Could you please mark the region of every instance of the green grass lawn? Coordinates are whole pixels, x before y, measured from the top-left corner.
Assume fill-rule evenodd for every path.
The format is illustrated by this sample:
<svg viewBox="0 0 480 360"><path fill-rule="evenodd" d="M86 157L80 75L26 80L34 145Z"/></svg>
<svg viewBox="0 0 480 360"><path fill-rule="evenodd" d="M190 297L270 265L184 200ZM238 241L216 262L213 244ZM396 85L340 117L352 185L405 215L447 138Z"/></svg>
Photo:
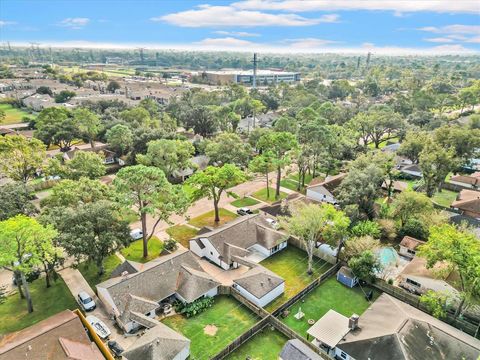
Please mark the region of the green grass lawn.
<svg viewBox="0 0 480 360"><path fill-rule="evenodd" d="M299 190L297 190L298 184L298 182L294 180L288 179L282 179L280 183L282 187L289 189L294 191L299 191ZM301 193L305 193L305 188L303 187L299 188Z"/></svg>
<svg viewBox="0 0 480 360"><path fill-rule="evenodd" d="M313 179L313 178L312 174L310 174L306 173L305 176L305 185L311 184L310 183ZM288 176L288 180L289 179L293 180L297 182L299 181L299 174L297 173L293 173Z"/></svg>
<svg viewBox="0 0 480 360"><path fill-rule="evenodd" d="M0 110L4 111L6 115L5 119L1 120L0 123L4 125L9 124L22 123L22 119L24 116L28 116L28 117L32 118L36 117L32 114L30 114L26 111L12 106L13 105L7 104L0 104Z"/></svg>
<svg viewBox="0 0 480 360"><path fill-rule="evenodd" d="M143 240L141 239L133 242L127 247L120 250L121 254L128 260L144 263L154 259L159 256L163 249L163 242L154 235L148 242L148 257L143 259Z"/></svg>
<svg viewBox="0 0 480 360"><path fill-rule="evenodd" d="M312 326L307 323L308 319L318 320L331 309L332 309L345 316L349 317L353 314L361 315L368 307L369 303L365 298L364 292L360 286L350 289L336 280L335 276L331 277L311 292L305 296L304 301L299 301L290 308L290 314L285 318L280 318L282 321L299 334L306 337L306 331ZM298 312L300 306L305 315L302 319L298 320L293 316ZM372 302L381 294L375 289ZM372 289L364 286L363 289L366 293Z"/></svg>
<svg viewBox="0 0 480 360"><path fill-rule="evenodd" d="M272 203L276 201L281 200L287 197L289 195L283 192L280 192L280 195L278 199L275 199L275 189L270 187L270 191L269 195L270 195L267 199L267 188L264 188L252 194L253 197L260 200L268 203Z"/></svg>
<svg viewBox="0 0 480 360"><path fill-rule="evenodd" d="M238 208L246 207L255 205L259 203L257 200L250 197L244 197L231 202L231 206L232 205Z"/></svg>
<svg viewBox="0 0 480 360"><path fill-rule="evenodd" d="M50 288L46 288L46 284L44 279L40 278L29 284L34 309L34 313L28 314L27 309L27 305L25 299L21 299L18 293L8 296L0 306L0 337L5 334L23 329L60 312L66 309L73 310L78 307L76 301L61 277L54 282Z"/></svg>
<svg viewBox="0 0 480 360"><path fill-rule="evenodd" d="M197 235L198 231L195 229L187 225L177 225L167 229L166 232L174 239L179 243L188 249L189 247L189 240Z"/></svg>
<svg viewBox="0 0 480 360"><path fill-rule="evenodd" d="M225 209L221 208L219 211L220 222L215 223L214 218L214 210L210 211L192 219L187 223L198 228L201 228L205 226L216 227L220 226L238 217L236 214Z"/></svg>
<svg viewBox="0 0 480 360"><path fill-rule="evenodd" d="M450 190L443 189L441 192L436 192L432 198L432 201L438 204L439 205L449 208L451 204L454 200L456 200L458 193Z"/></svg>
<svg viewBox="0 0 480 360"><path fill-rule="evenodd" d="M257 322L258 318L245 307L238 302L233 298L223 295L215 297L214 305L198 315L188 318L181 315L175 315L161 320L164 324L181 333L191 340L190 351L190 359L205 360L210 358L217 353L233 340ZM208 335L203 331L207 325L214 325L217 329L215 335Z"/></svg>
<svg viewBox="0 0 480 360"><path fill-rule="evenodd" d="M229 360L244 360L248 358L252 360L277 360L280 353L283 347L288 340L288 338L280 332L276 330L273 330L269 327L265 327L262 331L258 333L251 339L242 345L236 350L225 358Z"/></svg>
<svg viewBox="0 0 480 360"><path fill-rule="evenodd" d="M314 261L313 268L314 272L311 276L307 274L308 263L307 258L307 253L300 249L293 246L288 247L262 261L261 265L267 268L285 279L285 293L266 306L266 310L270 311L274 310L294 295L301 291L305 287L330 267L329 264L318 258L314 257Z"/></svg>
<svg viewBox="0 0 480 360"><path fill-rule="evenodd" d="M103 275L98 276L98 269L96 265L92 262L86 261L78 265L78 269L89 284L91 288L95 290L95 285L96 285L108 279L109 279L110 275L115 268L123 262L114 254L104 259L104 265L105 271Z"/></svg>

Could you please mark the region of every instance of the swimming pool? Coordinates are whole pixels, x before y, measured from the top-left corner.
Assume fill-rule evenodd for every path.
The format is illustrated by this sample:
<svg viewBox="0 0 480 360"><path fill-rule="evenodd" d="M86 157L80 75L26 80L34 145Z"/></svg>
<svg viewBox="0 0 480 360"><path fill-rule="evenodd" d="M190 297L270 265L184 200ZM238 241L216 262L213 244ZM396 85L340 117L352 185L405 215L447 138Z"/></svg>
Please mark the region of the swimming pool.
<svg viewBox="0 0 480 360"><path fill-rule="evenodd" d="M381 264L384 268L389 266L396 265L398 261L399 257L397 253L394 248L390 247L385 247L381 249L380 249L378 253L378 257Z"/></svg>

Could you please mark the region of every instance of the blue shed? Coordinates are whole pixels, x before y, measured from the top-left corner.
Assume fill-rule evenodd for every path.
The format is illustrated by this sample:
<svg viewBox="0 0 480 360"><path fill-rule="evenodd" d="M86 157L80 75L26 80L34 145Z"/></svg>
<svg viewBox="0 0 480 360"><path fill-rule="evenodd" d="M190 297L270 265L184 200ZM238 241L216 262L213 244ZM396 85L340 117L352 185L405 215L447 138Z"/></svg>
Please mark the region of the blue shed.
<svg viewBox="0 0 480 360"><path fill-rule="evenodd" d="M337 280L350 288L352 288L358 284L358 278L352 273L351 269L343 265L337 273Z"/></svg>

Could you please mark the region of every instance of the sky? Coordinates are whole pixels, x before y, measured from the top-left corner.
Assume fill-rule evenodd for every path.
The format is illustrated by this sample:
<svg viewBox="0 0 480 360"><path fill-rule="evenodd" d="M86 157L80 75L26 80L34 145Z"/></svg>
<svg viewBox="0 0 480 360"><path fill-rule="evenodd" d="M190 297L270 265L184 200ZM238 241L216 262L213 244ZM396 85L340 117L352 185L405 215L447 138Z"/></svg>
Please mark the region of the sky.
<svg viewBox="0 0 480 360"><path fill-rule="evenodd" d="M300 53L317 53L329 52L354 53L370 51L380 54L459 54L480 53L480 0L247 0L227 1L207 0L199 1L179 0L175 1L85 0L81 1L65 0L44 1L0 0L0 43L9 42L13 45L27 45L32 41L44 46L131 48L139 47L166 49L220 50Z"/></svg>

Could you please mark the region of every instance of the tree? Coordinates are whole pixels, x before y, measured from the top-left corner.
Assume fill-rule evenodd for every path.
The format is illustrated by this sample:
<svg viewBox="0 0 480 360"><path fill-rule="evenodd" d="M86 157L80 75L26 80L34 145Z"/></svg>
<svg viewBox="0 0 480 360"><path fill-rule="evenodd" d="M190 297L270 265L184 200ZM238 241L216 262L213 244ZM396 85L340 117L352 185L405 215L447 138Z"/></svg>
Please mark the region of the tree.
<svg viewBox="0 0 480 360"><path fill-rule="evenodd" d="M419 156L419 165L422 172L422 176L425 186L425 190L428 197L432 197L436 190L441 191L441 187L448 173L455 167L454 154L452 150L446 150L436 143L430 140L426 144Z"/></svg>
<svg viewBox="0 0 480 360"><path fill-rule="evenodd" d="M168 182L163 171L155 167L140 165L136 165L123 168L118 172L113 184L116 192L120 197L124 207L135 211L140 220L143 234L143 257L148 258L148 242L153 235L158 224L162 221L168 222L169 217L173 214L183 214L188 207L189 202L181 187L172 185ZM150 215L154 221L152 228L147 230L147 215Z"/></svg>
<svg viewBox="0 0 480 360"><path fill-rule="evenodd" d="M83 204L76 208L63 208L59 216L53 216L55 225L59 232L59 242L69 255L75 257L78 262L86 258L96 264L99 276L104 273L104 259L108 256L113 254L122 247L128 245L130 238L130 230L127 221L121 220L118 206L111 202L104 200Z"/></svg>
<svg viewBox="0 0 480 360"><path fill-rule="evenodd" d="M480 270L480 243L473 233L463 228L457 228L453 225L447 224L443 224L438 226L433 226L430 230L430 234L427 242L419 247L418 256L424 257L427 261L427 268L432 268L441 263L448 274L442 274L447 275L453 272L459 275L455 285L460 289L460 300L455 315L455 319L461 314L465 303L470 301L480 296L480 284L479 280Z"/></svg>
<svg viewBox="0 0 480 360"><path fill-rule="evenodd" d="M393 214L395 218L399 219L401 227L403 227L409 219L414 218L418 219L425 215L432 213L434 210L433 204L429 198L423 194L414 191L408 190L397 195L392 205L394 210Z"/></svg>
<svg viewBox="0 0 480 360"><path fill-rule="evenodd" d="M121 86L117 81L113 80L109 82L106 89L107 89L107 91L111 93L115 93L115 91L121 88Z"/></svg>
<svg viewBox="0 0 480 360"><path fill-rule="evenodd" d="M160 168L168 178L172 178L175 171L181 171L194 166L190 160L194 154L195 150L194 146L189 141L160 139L148 142L147 155L139 154L135 157L138 163L147 166L154 166Z"/></svg>
<svg viewBox="0 0 480 360"><path fill-rule="evenodd" d="M67 172L69 178L76 180L80 179L82 177L86 177L91 179L95 179L105 175L106 169L103 157L98 154L94 152L81 151L77 151L73 159L66 162Z"/></svg>
<svg viewBox="0 0 480 360"><path fill-rule="evenodd" d="M435 130L434 135L434 141L444 148L453 152L455 157L460 164L468 163L477 154L480 147L480 130L476 129L469 129L465 127L455 126L444 126Z"/></svg>
<svg viewBox="0 0 480 360"><path fill-rule="evenodd" d="M266 180L267 192L267 197L269 200L270 196L269 173L275 170L275 167L273 161L273 155L267 151L258 156L254 157L249 164L249 170L254 173L265 175Z"/></svg>
<svg viewBox="0 0 480 360"><path fill-rule="evenodd" d="M205 137L212 135L217 129L218 124L212 110L206 106L196 106L188 110L185 121L184 125L188 128L192 128L195 133Z"/></svg>
<svg viewBox="0 0 480 360"><path fill-rule="evenodd" d="M52 107L42 110L36 119L35 125L36 129L34 136L44 142L48 147L53 144L58 146L64 152L69 150L74 139L78 137L78 129L70 113L67 109L60 107Z"/></svg>
<svg viewBox="0 0 480 360"><path fill-rule="evenodd" d="M366 250L358 256L352 258L348 261L348 265L351 269L354 275L361 279L371 281L375 279L375 275L381 268L379 261L372 251Z"/></svg>
<svg viewBox="0 0 480 360"><path fill-rule="evenodd" d="M278 199L280 195L280 185L282 168L283 168L290 163L289 152L298 146L297 140L293 134L286 132L271 132L262 136L259 140L257 146L263 151L269 151L273 157L273 162L277 169L277 177L275 198Z"/></svg>
<svg viewBox="0 0 480 360"><path fill-rule="evenodd" d="M218 204L221 198L221 195L225 192L230 195L234 195L233 193L227 190L228 189L245 181L246 179L244 172L232 164L225 164L223 167L217 167L209 166L205 169L194 174L187 180L187 184L191 185L195 190L193 194L193 200L197 200L203 197L206 197L213 200L215 215L215 223L220 221Z"/></svg>
<svg viewBox="0 0 480 360"><path fill-rule="evenodd" d="M15 136L0 137L0 173L2 173L16 181L21 181L25 183L30 179L34 177L37 172L41 169L43 163L46 158L46 149L44 144L40 141L36 139L28 139L20 135L13 135Z"/></svg>
<svg viewBox="0 0 480 360"><path fill-rule="evenodd" d="M5 120L6 116L6 112L2 109L0 109L0 123Z"/></svg>
<svg viewBox="0 0 480 360"><path fill-rule="evenodd" d="M216 137L214 141L210 142L206 147L205 154L210 158L210 162L223 165L228 163L236 165L243 168L247 165L248 161L252 154L252 150L249 144L245 144L237 134L231 133L222 133Z"/></svg>
<svg viewBox="0 0 480 360"><path fill-rule="evenodd" d="M20 214L28 216L34 215L37 211L31 200L33 200L34 196L24 183L20 182L12 182L0 186L0 221L2 221Z"/></svg>
<svg viewBox="0 0 480 360"><path fill-rule="evenodd" d="M24 292L20 291L20 295L24 293L27 302L28 312L33 312L33 305L27 281L25 275L33 271L35 267L41 264L43 260L53 256L56 251L51 241L57 234L52 226L41 226L35 219L22 215L18 215L9 219L0 222L0 264L14 273L16 277L19 290L23 288ZM41 253L38 249L42 249Z"/></svg>
<svg viewBox="0 0 480 360"><path fill-rule="evenodd" d="M52 91L49 87L45 86L41 86L37 88L36 93L39 94L43 94L53 96L53 92Z"/></svg>
<svg viewBox="0 0 480 360"><path fill-rule="evenodd" d="M431 313L435 317L441 319L446 318L447 314L449 299L452 296L447 293L439 292L429 290L420 296L420 301Z"/></svg>
<svg viewBox="0 0 480 360"><path fill-rule="evenodd" d="M54 99L56 103L64 103L66 102L75 96L76 96L76 93L72 91L66 90L62 90L62 91L54 96Z"/></svg>
<svg viewBox="0 0 480 360"><path fill-rule="evenodd" d="M375 239L370 236L363 236L359 237L351 237L347 239L345 243L345 247L343 252L342 257L347 261L352 258L360 256L363 252L367 251L371 251L373 252L380 247L380 241Z"/></svg>
<svg viewBox="0 0 480 360"><path fill-rule="evenodd" d="M335 209L333 205L324 203L320 205L312 204L307 205L303 204L297 204L290 208L291 216L279 217L280 224L290 235L296 237L305 243L308 256L308 268L307 272L311 275L313 272L312 266L313 262L313 252L318 242L324 242L334 246L338 246L337 255L337 260L341 250L350 222L343 212Z"/></svg>
<svg viewBox="0 0 480 360"><path fill-rule="evenodd" d="M81 135L86 137L90 143L92 149L95 147L95 139L98 134L103 128L100 118L96 114L85 108L79 108L73 111L73 118L78 128Z"/></svg>
<svg viewBox="0 0 480 360"><path fill-rule="evenodd" d="M118 124L109 129L106 133L106 138L108 143L115 151L120 156L126 154L127 150L131 148L133 144L133 134L131 130L128 126L122 124Z"/></svg>
<svg viewBox="0 0 480 360"><path fill-rule="evenodd" d="M136 107L128 109L122 111L119 115L120 119L126 123L132 128L152 125L152 120L149 112L145 108L141 107Z"/></svg>
<svg viewBox="0 0 480 360"><path fill-rule="evenodd" d="M404 156L410 160L415 164L418 164L419 160L419 156L423 149L428 138L428 134L425 132L417 131L413 132L408 132L397 153L399 155Z"/></svg>
<svg viewBox="0 0 480 360"><path fill-rule="evenodd" d="M359 222L352 227L351 229L351 233L352 235L357 237L370 236L375 239L376 239L380 238L381 232L379 225L375 222L366 220L368 221L363 221Z"/></svg>

